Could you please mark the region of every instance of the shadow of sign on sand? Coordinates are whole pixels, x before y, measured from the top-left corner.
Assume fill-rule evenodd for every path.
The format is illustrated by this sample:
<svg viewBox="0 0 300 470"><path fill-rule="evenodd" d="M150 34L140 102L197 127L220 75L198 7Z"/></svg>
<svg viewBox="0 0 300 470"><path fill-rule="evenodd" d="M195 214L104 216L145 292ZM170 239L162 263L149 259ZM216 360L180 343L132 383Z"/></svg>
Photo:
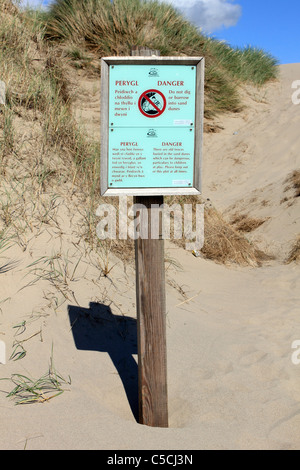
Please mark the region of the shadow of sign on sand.
<svg viewBox="0 0 300 470"><path fill-rule="evenodd" d="M75 343L77 349L84 350L104 352L108 353L119 375L124 387L131 410L137 422L138 420L138 366L132 354L137 354L137 327L136 320L128 317L113 314L109 306L99 303L90 303L89 309L76 306L68 305L69 318Z"/></svg>

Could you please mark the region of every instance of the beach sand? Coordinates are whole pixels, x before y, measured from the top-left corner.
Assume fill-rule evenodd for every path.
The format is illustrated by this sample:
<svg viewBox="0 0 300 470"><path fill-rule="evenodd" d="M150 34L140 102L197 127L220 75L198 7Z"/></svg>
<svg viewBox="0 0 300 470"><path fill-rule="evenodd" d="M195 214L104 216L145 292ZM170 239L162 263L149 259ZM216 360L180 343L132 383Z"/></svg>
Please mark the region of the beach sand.
<svg viewBox="0 0 300 470"><path fill-rule="evenodd" d="M287 181L290 174L300 168L300 106L292 104L292 82L300 79L300 64L280 65L280 79L260 89L247 86L241 90L245 106L241 113L219 117L217 123L222 130L204 135L203 176L203 195L229 220L240 214L265 221L255 230L247 233L247 237L276 258L258 267L225 266L192 254L167 240L165 251L176 263L166 263L169 428L153 428L137 423L137 367L135 278L134 265L125 265L111 253L108 263L113 267L107 277L102 277L98 262L76 231L81 219L76 211L76 200L59 199L56 214L58 222L33 235L24 251L15 245L4 252L3 257L16 263L12 270L0 274L0 340L6 344L6 364L0 364L1 377L10 378L13 373L37 379L47 372L51 357L57 373L72 383L63 383L64 393L44 402L16 406L14 400L5 396L15 387L10 380L0 381L1 449L121 449L131 450L150 449L165 450L224 449L300 449L300 366L292 362L292 343L300 338L300 265L294 262L287 265L285 260L300 230L300 201ZM97 126L97 100L94 96L93 110L77 109L78 115ZM54 265L64 267L55 282L47 276L50 266L42 262L55 254ZM18 340L26 351L25 357L16 361L8 360ZM36 269L43 266L43 275Z"/></svg>

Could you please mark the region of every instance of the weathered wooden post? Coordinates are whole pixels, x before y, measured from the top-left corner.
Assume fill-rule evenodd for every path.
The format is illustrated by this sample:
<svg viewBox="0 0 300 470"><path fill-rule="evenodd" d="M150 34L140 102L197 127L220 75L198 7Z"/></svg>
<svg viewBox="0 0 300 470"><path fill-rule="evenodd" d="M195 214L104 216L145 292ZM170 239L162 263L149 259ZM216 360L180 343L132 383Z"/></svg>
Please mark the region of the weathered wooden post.
<svg viewBox="0 0 300 470"><path fill-rule="evenodd" d="M139 208L139 216L140 232L149 235L146 239L141 238L135 239L136 278L138 346L139 422L151 426L168 427L167 367L166 334L166 310L164 256L164 241L162 237L162 224L160 219L161 213L156 218L153 211L160 211L159 207L163 204L163 196L135 196L135 203ZM158 238L152 238L153 234L158 234Z"/></svg>
<svg viewBox="0 0 300 470"><path fill-rule="evenodd" d="M140 233L148 234L146 240L139 237L135 241L136 285L138 353L138 376L139 422L150 426L163 427L168 427L167 365L166 326L165 272L164 259L164 241L162 235L162 215L159 209L164 203L164 196L134 196L134 203L141 207L139 214ZM154 51L132 47L131 56L159 56L161 51ZM155 218L153 211L159 212ZM159 225L154 228L154 223ZM152 239L153 235L157 237Z"/></svg>
<svg viewBox="0 0 300 470"><path fill-rule="evenodd" d="M202 138L204 67L203 57L160 57L158 52L136 47L132 49L131 57L112 57L102 58L101 77L101 194L105 196L133 196L136 215L135 245L136 267L136 297L137 301L139 422L150 426L168 427L166 320L163 220L161 211L165 195L200 195L200 169Z"/></svg>

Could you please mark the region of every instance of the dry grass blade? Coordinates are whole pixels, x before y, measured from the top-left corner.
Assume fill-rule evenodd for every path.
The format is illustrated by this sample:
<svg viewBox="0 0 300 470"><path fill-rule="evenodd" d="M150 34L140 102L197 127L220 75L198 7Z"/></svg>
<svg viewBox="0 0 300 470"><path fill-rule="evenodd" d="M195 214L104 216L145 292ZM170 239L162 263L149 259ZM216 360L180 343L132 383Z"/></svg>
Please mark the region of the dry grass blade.
<svg viewBox="0 0 300 470"><path fill-rule="evenodd" d="M288 264L295 261L296 262L300 262L300 234L299 234L287 258L286 263Z"/></svg>
<svg viewBox="0 0 300 470"><path fill-rule="evenodd" d="M270 259L268 255L257 249L253 244L248 241L246 237L233 228L230 224L225 221L220 213L213 208L207 208L205 211L205 226L204 230L205 236L205 240L204 245L201 251L205 257L225 264L228 263L235 263L242 266L259 266L265 260Z"/></svg>
<svg viewBox="0 0 300 470"><path fill-rule="evenodd" d="M9 359L14 361L19 360L26 356L26 351L23 346L19 343L17 343Z"/></svg>
<svg viewBox="0 0 300 470"><path fill-rule="evenodd" d="M0 231L0 253L1 253L7 250L12 246L10 242L10 237L6 237L5 231ZM13 269L18 265L17 261L10 260L10 261L3 263L5 264L0 264L0 274L6 273L7 272Z"/></svg>
<svg viewBox="0 0 300 470"><path fill-rule="evenodd" d="M287 178L286 183L289 183L289 186L287 186L286 190L289 189L293 188L295 190L294 197L300 197L300 170L294 170L291 175Z"/></svg>
<svg viewBox="0 0 300 470"><path fill-rule="evenodd" d="M259 227L267 220L266 218L262 219L251 217L245 214L241 214L239 215L235 215L232 219L230 223L233 225L236 230L243 232L251 232L255 230Z"/></svg>
<svg viewBox="0 0 300 470"><path fill-rule="evenodd" d="M0 274L5 273L15 268L18 264L18 262L16 261L10 261L0 266Z"/></svg>
<svg viewBox="0 0 300 470"><path fill-rule="evenodd" d="M37 402L41 403L50 399L62 393L64 391L59 389L52 381L47 374L43 376L37 380L33 380L25 376L18 374L13 374L11 377L12 382L17 386L6 396L15 398L15 404L27 404ZM47 395L52 392L52 395ZM57 392L53 394L56 389Z"/></svg>

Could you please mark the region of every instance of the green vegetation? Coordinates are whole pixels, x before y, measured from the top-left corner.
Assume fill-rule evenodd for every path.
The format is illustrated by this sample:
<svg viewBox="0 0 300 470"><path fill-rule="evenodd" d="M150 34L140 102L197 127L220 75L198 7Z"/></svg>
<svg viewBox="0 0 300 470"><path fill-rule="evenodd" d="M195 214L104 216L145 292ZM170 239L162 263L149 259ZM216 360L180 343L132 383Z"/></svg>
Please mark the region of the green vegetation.
<svg viewBox="0 0 300 470"><path fill-rule="evenodd" d="M77 47L93 51L98 57L113 55L129 55L132 45L147 47L159 51L162 56L175 56L179 55L194 56L204 56L206 60L206 77L205 82L206 100L205 117L210 117L221 111L238 111L241 104L239 100L237 87L240 82L251 82L257 85L261 85L271 79L276 77L276 59L261 50L249 47L242 49L234 49L224 43L205 36L176 10L171 6L157 1L135 0L87 0L83 2L79 0L56 0L51 7L46 27L46 37L67 43L72 43Z"/></svg>
<svg viewBox="0 0 300 470"><path fill-rule="evenodd" d="M0 62L1 78L7 85L7 105L0 116L0 124L3 131L0 141L0 166L4 165L3 161L12 150L16 151L13 118L22 109L30 110L42 125L44 150L49 146L66 151L71 157L90 184L99 168L94 159L99 151L99 145L88 143L83 134L75 123L70 111L70 105L72 98L64 69L65 61L69 60L78 68L89 68L93 59L98 62L103 55L129 55L133 45L146 47L159 50L162 55L171 55L206 56L205 83L205 115L208 119L223 111L238 111L242 105L239 98L238 85L243 82L249 82L260 85L276 77L276 60L262 51L249 47L243 50L234 49L223 43L205 36L170 5L156 1L136 0L84 0L55 0L48 12L32 11L18 12L8 0L0 0L1 9L0 18Z"/></svg>
<svg viewBox="0 0 300 470"><path fill-rule="evenodd" d="M105 55L130 55L132 46L146 47L160 51L161 56L170 55L204 56L206 61L205 76L205 118L212 118L222 112L238 112L242 107L238 91L241 83L251 83L259 86L276 77L276 60L262 51L254 48L234 49L223 43L204 35L171 6L154 0L88 0L57 0L52 2L50 10L46 12L34 11L19 12L8 0L0 0L0 62L1 78L6 84L6 105L0 109L0 173L2 177L0 196L0 232L14 240L25 250L34 230L56 221L59 197L65 197L66 191L74 195L79 187L85 204L80 210L83 220L80 236L94 249L101 251L103 260L102 272L108 272L108 254L111 250L123 257L128 253L127 259L132 258L132 246L125 243L110 243L108 247L96 237L95 229L96 225L95 211L99 203L99 164L100 144L89 137L79 126L72 109L74 94L71 84L79 70L85 69L90 76L100 73L100 58ZM69 189L64 191L65 183Z"/></svg>
<svg viewBox="0 0 300 470"><path fill-rule="evenodd" d="M63 393L65 389L63 388L66 384L70 386L71 382L70 376L68 379L63 378L56 370L53 363L53 357L51 354L49 369L44 375L37 379L33 379L29 377L19 374L13 374L9 380L11 380L15 386L6 397L14 399L16 405L35 403L43 403ZM5 378L0 380L6 380Z"/></svg>

